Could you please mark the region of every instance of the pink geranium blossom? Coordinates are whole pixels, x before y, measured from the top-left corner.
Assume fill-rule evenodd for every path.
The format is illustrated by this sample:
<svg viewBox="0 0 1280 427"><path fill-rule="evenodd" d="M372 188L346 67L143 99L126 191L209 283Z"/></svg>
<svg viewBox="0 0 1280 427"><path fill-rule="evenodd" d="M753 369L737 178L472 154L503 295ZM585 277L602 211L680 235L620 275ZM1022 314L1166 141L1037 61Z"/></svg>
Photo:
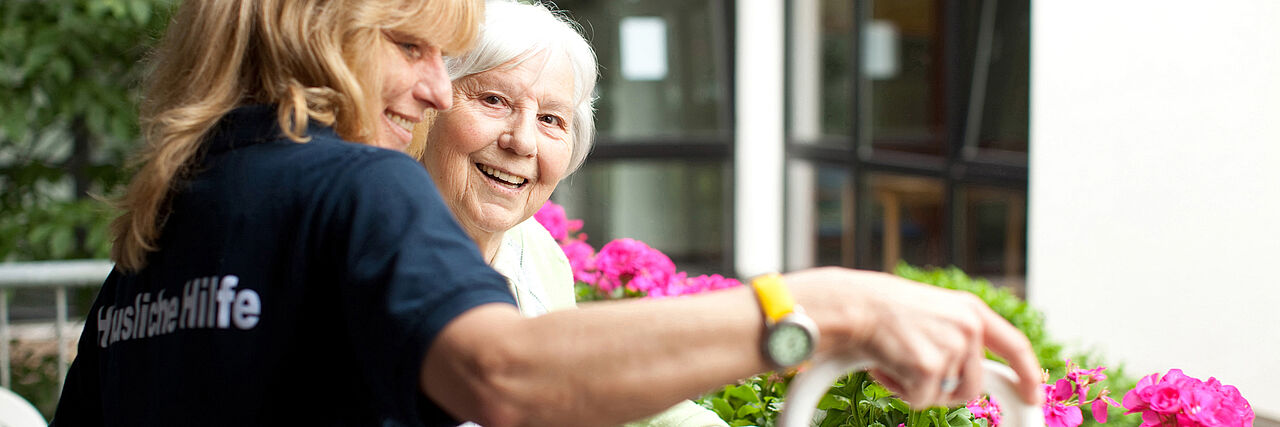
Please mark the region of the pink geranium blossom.
<svg viewBox="0 0 1280 427"><path fill-rule="evenodd" d="M548 200L534 215L535 220L546 228L554 239L563 243L567 241L571 233L581 229L583 224L582 220L569 220L562 206Z"/></svg>
<svg viewBox="0 0 1280 427"><path fill-rule="evenodd" d="M575 281L593 284L597 282L599 275L596 271L594 250L590 245L583 241L579 240L575 240L560 246L569 261L572 272Z"/></svg>
<svg viewBox="0 0 1280 427"><path fill-rule="evenodd" d="M674 263L661 252L633 239L617 239L607 244L597 252L586 242L587 234L578 232L582 227L582 220L569 220L562 206L547 201L535 215L535 219L556 239L569 262L576 283L587 288L586 298L601 298L606 299L640 297L661 298L688 295L740 286L740 281L718 275L704 275L690 277L685 273L676 271Z"/></svg>
<svg viewBox="0 0 1280 427"><path fill-rule="evenodd" d="M1068 359L1066 376L1052 383L1042 385L1046 400L1042 408L1046 424L1051 427L1076 427L1083 423L1083 413L1079 407L1089 403L1093 418L1100 423L1106 423L1108 406L1121 406L1108 396L1109 390L1102 388L1094 398L1089 398L1090 387L1105 379L1104 367L1089 369L1079 368Z"/></svg>
<svg viewBox="0 0 1280 427"><path fill-rule="evenodd" d="M603 246L595 258L595 265L600 274L597 284L601 290L609 292L618 287L625 286L627 290L646 293L653 288L666 287L676 274L674 263L664 254L639 241L632 239L617 239Z"/></svg>
<svg viewBox="0 0 1280 427"><path fill-rule="evenodd" d="M990 398L983 396L970 401L966 403L966 407L973 416L975 420L980 419L986 419L988 427L998 427L1001 423L1001 410L997 402Z"/></svg>
<svg viewBox="0 0 1280 427"><path fill-rule="evenodd" d="M740 282L734 279L723 277L717 274L709 275L704 275L688 278L685 273L679 273L664 287L653 288L649 291L647 296L651 298L659 298L689 295L741 286Z"/></svg>
<svg viewBox="0 0 1280 427"><path fill-rule="evenodd" d="M1233 386L1223 384L1214 378L1204 381L1185 375L1180 369L1172 369L1164 375L1153 374L1141 379L1135 387L1127 393L1122 400L1127 413L1141 413L1144 426L1161 426L1196 427L1221 426L1242 427L1252 425L1254 414L1250 405Z"/></svg>
<svg viewBox="0 0 1280 427"><path fill-rule="evenodd" d="M1082 424L1083 420L1082 414L1078 406L1069 406L1059 402L1054 402L1043 406L1043 413L1045 421L1047 427L1076 427Z"/></svg>

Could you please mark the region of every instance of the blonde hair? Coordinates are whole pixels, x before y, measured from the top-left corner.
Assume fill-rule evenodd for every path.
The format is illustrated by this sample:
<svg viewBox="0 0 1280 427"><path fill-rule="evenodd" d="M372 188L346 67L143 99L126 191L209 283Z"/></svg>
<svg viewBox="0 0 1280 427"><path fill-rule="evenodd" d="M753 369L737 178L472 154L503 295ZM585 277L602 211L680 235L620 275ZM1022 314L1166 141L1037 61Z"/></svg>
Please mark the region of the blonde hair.
<svg viewBox="0 0 1280 427"><path fill-rule="evenodd" d="M143 144L132 163L139 168L118 203L124 213L112 223L112 258L123 271L136 271L146 266L146 255L159 249L157 243L173 193L198 161L202 140L224 114L243 104L275 105L279 124L285 136L297 142L307 142L306 130L309 120L334 127L339 136L349 141L372 142L381 113L375 109L381 92L380 67L376 46L384 29L415 35L452 54L468 50L478 32L478 21L484 14L481 0L187 0L178 9L153 57L140 111Z"/></svg>
<svg viewBox="0 0 1280 427"><path fill-rule="evenodd" d="M491 0L487 3L483 26L474 48L465 54L446 58L445 65L451 79L455 81L491 70L512 67L543 52L568 58L573 74L573 91L574 113L569 130L569 137L573 146L566 176L579 168L589 153L595 134L593 95L598 76L596 55L580 31L580 26L562 12L540 2L530 4L504 0ZM406 153L420 160L426 153L426 140L435 117L434 112L415 127L414 138Z"/></svg>

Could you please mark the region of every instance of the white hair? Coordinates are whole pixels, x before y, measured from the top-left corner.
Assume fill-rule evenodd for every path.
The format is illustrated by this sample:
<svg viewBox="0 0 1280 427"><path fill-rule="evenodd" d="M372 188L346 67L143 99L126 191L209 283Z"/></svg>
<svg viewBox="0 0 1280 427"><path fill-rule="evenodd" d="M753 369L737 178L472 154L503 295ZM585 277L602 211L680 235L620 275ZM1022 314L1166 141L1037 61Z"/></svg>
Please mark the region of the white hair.
<svg viewBox="0 0 1280 427"><path fill-rule="evenodd" d="M485 19L475 46L464 55L445 58L445 66L452 80L488 71L508 63L514 65L543 52L553 55L563 53L569 60L573 73L574 109L569 134L572 144L572 153L566 175L576 170L584 161L591 147L595 129L594 120L593 95L598 75L595 53L579 30L579 25L561 13L555 12L542 3L526 4L508 0L489 0L485 7Z"/></svg>

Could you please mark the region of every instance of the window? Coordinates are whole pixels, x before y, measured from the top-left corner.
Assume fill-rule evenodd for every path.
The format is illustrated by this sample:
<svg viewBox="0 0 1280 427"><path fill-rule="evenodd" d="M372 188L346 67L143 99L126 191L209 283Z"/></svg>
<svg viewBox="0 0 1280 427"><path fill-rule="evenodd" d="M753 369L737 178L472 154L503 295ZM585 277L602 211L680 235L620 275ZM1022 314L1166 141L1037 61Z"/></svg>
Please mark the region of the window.
<svg viewBox="0 0 1280 427"><path fill-rule="evenodd" d="M597 96L597 135L595 145L582 170L561 183L552 199L565 205L569 216L584 219L589 241L596 249L615 238L635 238L671 256L679 269L695 274L732 272L732 102L732 2L725 0L617 2L567 0L556 3L580 24L598 56L601 71Z"/></svg>
<svg viewBox="0 0 1280 427"><path fill-rule="evenodd" d="M857 0L792 0L789 11L788 178L788 269L828 264L890 271L899 260L918 265L954 266L1020 290L1024 273L1028 119L1029 1ZM811 229L793 224L811 219L816 223Z"/></svg>

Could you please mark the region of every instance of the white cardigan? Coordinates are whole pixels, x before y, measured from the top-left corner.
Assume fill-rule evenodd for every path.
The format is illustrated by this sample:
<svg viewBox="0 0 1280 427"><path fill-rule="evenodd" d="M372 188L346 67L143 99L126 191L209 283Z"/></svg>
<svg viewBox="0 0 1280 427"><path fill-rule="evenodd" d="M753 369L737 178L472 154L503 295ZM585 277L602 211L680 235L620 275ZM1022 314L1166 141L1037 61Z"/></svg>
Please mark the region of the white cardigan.
<svg viewBox="0 0 1280 427"><path fill-rule="evenodd" d="M553 311L576 308L573 274L568 260L559 245L544 227L531 217L506 232L492 264L493 268L506 277L522 314L527 317L534 317ZM628 427L727 427L726 423L713 412L686 399L667 410L648 419L627 424Z"/></svg>

